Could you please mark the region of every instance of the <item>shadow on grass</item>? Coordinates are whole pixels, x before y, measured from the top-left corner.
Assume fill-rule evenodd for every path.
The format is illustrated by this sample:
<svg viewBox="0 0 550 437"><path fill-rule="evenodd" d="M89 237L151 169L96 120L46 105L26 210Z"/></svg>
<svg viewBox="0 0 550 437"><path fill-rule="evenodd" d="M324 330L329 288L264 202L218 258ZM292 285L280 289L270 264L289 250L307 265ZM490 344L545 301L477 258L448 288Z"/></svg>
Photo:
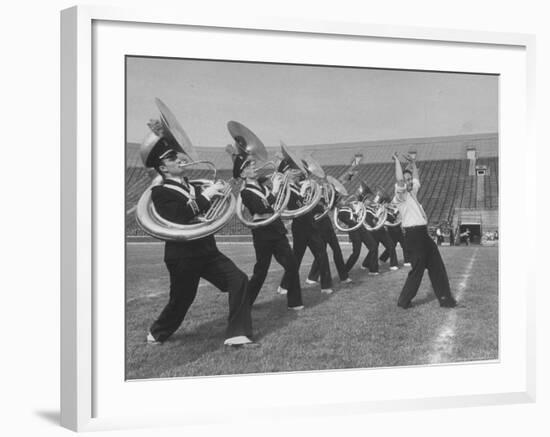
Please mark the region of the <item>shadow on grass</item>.
<svg viewBox="0 0 550 437"><path fill-rule="evenodd" d="M430 293L429 293L423 297L418 299L413 299L412 304L413 302L413 306L419 306L427 304L437 299L434 293L432 292Z"/></svg>
<svg viewBox="0 0 550 437"><path fill-rule="evenodd" d="M252 315L255 331L255 339L259 340L270 333L285 327L294 320L305 315L313 308L329 300L333 294L329 295L323 293L319 290L312 289L308 290L302 290L302 295L305 309L299 311L289 310L287 307L287 301L286 297L281 296L271 300L257 303L252 307ZM339 293L336 290L334 294Z"/></svg>
<svg viewBox="0 0 550 437"><path fill-rule="evenodd" d="M161 377L172 369L187 366L209 354L223 351L224 334L227 324L227 317L225 313L223 316L201 322L192 316L186 318L182 326L168 340L161 345L146 345L143 333L147 331L145 326L141 327L133 326L127 339L127 352L126 375L127 379L141 379ZM286 296L276 296L268 300L257 301L252 308L252 316L254 331L254 340L261 343L261 339L273 332L284 328L297 319L306 315L308 310L330 299L332 295L323 294L318 290L303 290L303 297L305 309L301 311L288 310Z"/></svg>

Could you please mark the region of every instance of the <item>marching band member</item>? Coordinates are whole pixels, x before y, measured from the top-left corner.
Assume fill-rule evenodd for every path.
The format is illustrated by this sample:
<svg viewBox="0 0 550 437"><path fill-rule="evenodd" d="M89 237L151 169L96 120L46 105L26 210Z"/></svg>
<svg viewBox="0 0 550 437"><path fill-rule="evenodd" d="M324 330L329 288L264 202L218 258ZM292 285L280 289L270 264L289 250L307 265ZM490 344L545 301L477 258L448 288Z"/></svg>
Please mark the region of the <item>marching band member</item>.
<svg viewBox="0 0 550 437"><path fill-rule="evenodd" d="M309 248L319 264L321 284L321 292L328 294L332 294L332 280L330 270L328 266L328 257L320 234L314 225L314 213L311 211L293 219L292 224L293 250L298 266L300 266L307 246ZM303 206L303 193L300 188L296 185L299 177L305 177L302 175L298 177L297 173L291 172L291 176L292 181L290 184L291 193L287 208L290 209L296 209ZM290 285L290 276L286 271L277 293L284 294ZM278 173L283 173L290 170L291 166L287 159L283 159L279 165ZM308 184L305 184L301 187L306 188Z"/></svg>
<svg viewBox="0 0 550 437"><path fill-rule="evenodd" d="M404 240L403 230L400 223L393 226L386 226L387 231L393 245L396 251L398 242L400 244L403 254L404 262L404 266L411 266L409 259L408 252L405 245ZM379 258L380 261L385 262L390 258L390 250L385 249ZM389 219L395 220L397 218L395 212L389 210L388 215Z"/></svg>
<svg viewBox="0 0 550 437"><path fill-rule="evenodd" d="M374 249L376 243L372 237L362 225L355 230L348 232L350 240L352 244L352 252L348 258L345 265L348 272L352 269L360 256L362 245L365 245L369 252ZM340 208L338 212L338 220L342 222L350 228L357 226L357 214L353 207L348 205Z"/></svg>
<svg viewBox="0 0 550 437"><path fill-rule="evenodd" d="M344 261L342 251L329 214L327 214L315 222L314 225L319 232L323 240L325 251L328 244L330 246L333 253L333 257L341 283L351 283L352 281L348 274L348 270ZM310 284L317 284L321 273L320 271L319 262L315 259L312 265L306 282ZM332 205L323 205L325 199L321 199L320 204L313 210L314 214L324 211L325 208L332 210L337 203L339 194L336 191Z"/></svg>
<svg viewBox="0 0 550 437"><path fill-rule="evenodd" d="M410 168L403 171L398 155L394 153L396 181L393 203L397 205L402 218L402 223L405 233L405 242L410 258L412 266L398 300L398 304L401 308L406 309L412 306L411 302L417 293L422 280L425 268L427 269L433 289L441 307L456 307L456 301L451 293L449 281L446 270L437 245L429 236L427 225L427 217L417 197L420 186L418 170L415 161L410 155L404 156L410 162Z"/></svg>
<svg viewBox="0 0 550 437"><path fill-rule="evenodd" d="M246 275L228 258L218 250L214 236L210 235L193 241L169 241L165 242L164 260L170 276L170 290L168 302L158 317L151 326L146 341L151 344L160 344L167 340L179 327L196 296L199 280L204 278L229 296L229 314L224 345L236 347L253 347L259 344L252 342L252 329L249 299L247 291L248 280ZM214 197L218 196L223 187L222 183L216 183L203 190L199 184L191 184L186 177L184 165L190 161L182 148L163 136L162 126L158 120L149 124L152 132L142 144L141 155L145 166L156 170L163 178L162 184L154 187L151 194L152 201L158 214L166 220L180 224L192 223L195 217L209 208Z"/></svg>
<svg viewBox="0 0 550 437"><path fill-rule="evenodd" d="M298 264L286 236L287 231L281 219L277 218L271 224L252 229L253 241L256 257L256 261L253 274L249 282L248 292L251 306L254 303L264 283L273 256L284 269L287 280L287 300L289 309L300 310L304 308L302 301ZM240 193L243 204L249 211L255 221L260 221L274 214L273 206L281 186L281 178L275 177L272 192L266 185L259 182L256 171L255 161L241 154L235 156L233 171L233 177L245 179L245 184Z"/></svg>
<svg viewBox="0 0 550 437"><path fill-rule="evenodd" d="M362 265L362 267L369 270L370 274L377 274L379 271L379 264L378 260L379 246L380 242L385 247L385 251L389 251L390 261L390 270L394 271L398 269L398 264L395 247L387 231L383 225L379 228L374 230L367 230L367 233L370 234L375 242L375 244L369 252ZM367 214L365 220L370 227L374 227L378 224L376 221L376 206L372 199L372 193L366 193L364 200L367 211Z"/></svg>

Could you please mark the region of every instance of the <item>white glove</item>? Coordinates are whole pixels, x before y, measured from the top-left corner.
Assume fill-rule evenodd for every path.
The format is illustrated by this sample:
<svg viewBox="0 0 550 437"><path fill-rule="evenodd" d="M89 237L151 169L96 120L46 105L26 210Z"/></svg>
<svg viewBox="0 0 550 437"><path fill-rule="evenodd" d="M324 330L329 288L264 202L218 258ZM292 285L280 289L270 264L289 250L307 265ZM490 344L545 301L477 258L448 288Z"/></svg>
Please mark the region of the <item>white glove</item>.
<svg viewBox="0 0 550 437"><path fill-rule="evenodd" d="M301 196L304 196L306 192L311 186L311 182L308 180L301 184L300 193Z"/></svg>
<svg viewBox="0 0 550 437"><path fill-rule="evenodd" d="M281 176L277 175L278 176L275 176L273 180L273 185L272 190L275 194L276 193L280 190L281 184L282 183Z"/></svg>
<svg viewBox="0 0 550 437"><path fill-rule="evenodd" d="M224 188L224 184L221 182L215 182L215 183L208 187L203 190L202 193L206 198L210 200L213 197L221 194Z"/></svg>

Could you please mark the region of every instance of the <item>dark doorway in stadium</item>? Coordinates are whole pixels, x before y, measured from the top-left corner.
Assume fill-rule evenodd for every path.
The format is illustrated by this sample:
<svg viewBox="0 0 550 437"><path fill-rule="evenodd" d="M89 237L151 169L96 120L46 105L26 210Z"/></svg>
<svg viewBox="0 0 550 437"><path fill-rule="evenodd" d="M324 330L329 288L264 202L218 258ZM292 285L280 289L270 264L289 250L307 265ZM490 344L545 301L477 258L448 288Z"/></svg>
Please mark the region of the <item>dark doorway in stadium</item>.
<svg viewBox="0 0 550 437"><path fill-rule="evenodd" d="M481 225L477 224L462 224L460 227L460 244L480 244L481 240ZM469 235L466 235L467 231Z"/></svg>

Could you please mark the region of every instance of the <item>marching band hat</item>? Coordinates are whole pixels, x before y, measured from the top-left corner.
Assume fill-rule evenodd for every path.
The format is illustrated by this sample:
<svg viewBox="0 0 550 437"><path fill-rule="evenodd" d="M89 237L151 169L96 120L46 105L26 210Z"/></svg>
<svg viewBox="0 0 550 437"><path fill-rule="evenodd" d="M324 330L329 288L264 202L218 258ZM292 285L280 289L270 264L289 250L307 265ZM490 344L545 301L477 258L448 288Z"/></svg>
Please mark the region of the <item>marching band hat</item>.
<svg viewBox="0 0 550 437"><path fill-rule="evenodd" d="M236 178L235 179L240 177L242 172L250 163L251 162L247 159L247 155L239 154L235 156L233 163L233 178Z"/></svg>
<svg viewBox="0 0 550 437"><path fill-rule="evenodd" d="M372 191L364 181L361 181L356 191L357 195L360 200L364 200L365 199L367 195L372 194Z"/></svg>
<svg viewBox="0 0 550 437"><path fill-rule="evenodd" d="M184 153L179 145L175 144L164 137L160 137L153 132L150 132L142 143L140 150L141 159L145 167L150 168L159 165L161 160L170 154L170 152L177 153Z"/></svg>
<svg viewBox="0 0 550 437"><path fill-rule="evenodd" d="M285 158L284 160L283 158L279 164L278 169L277 171L280 173L283 173L289 169L290 168L291 168L290 162Z"/></svg>

